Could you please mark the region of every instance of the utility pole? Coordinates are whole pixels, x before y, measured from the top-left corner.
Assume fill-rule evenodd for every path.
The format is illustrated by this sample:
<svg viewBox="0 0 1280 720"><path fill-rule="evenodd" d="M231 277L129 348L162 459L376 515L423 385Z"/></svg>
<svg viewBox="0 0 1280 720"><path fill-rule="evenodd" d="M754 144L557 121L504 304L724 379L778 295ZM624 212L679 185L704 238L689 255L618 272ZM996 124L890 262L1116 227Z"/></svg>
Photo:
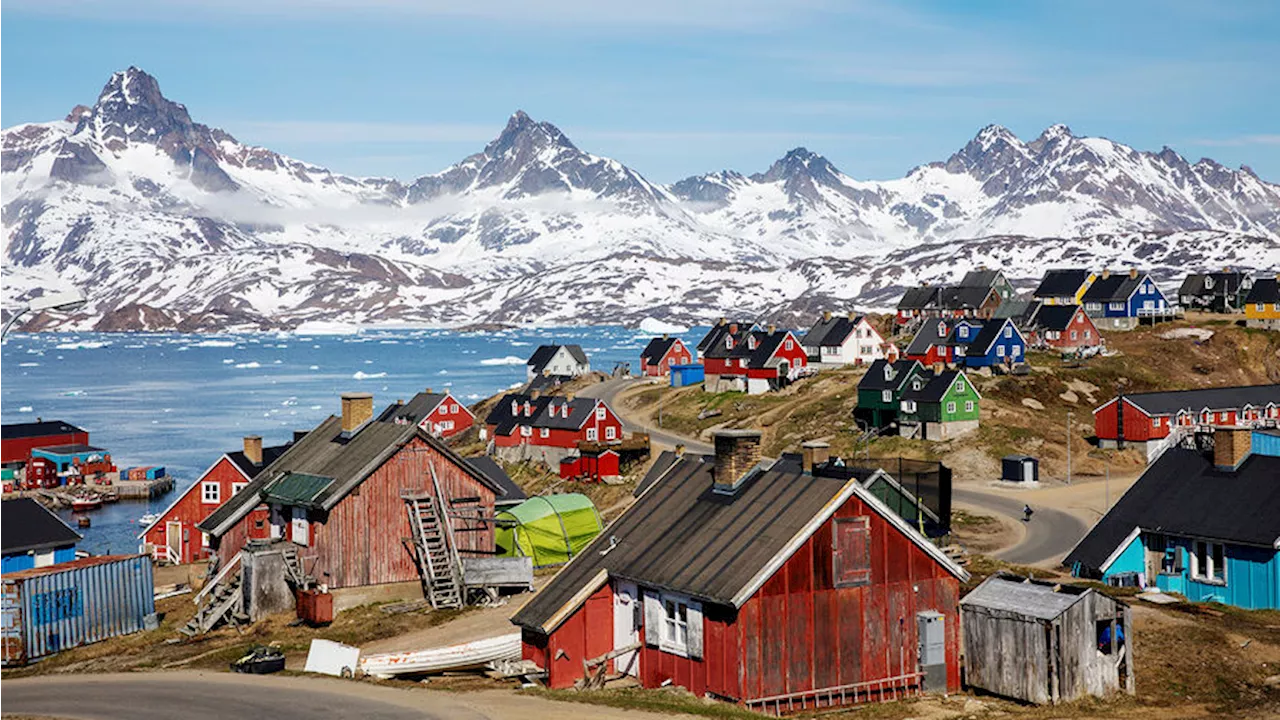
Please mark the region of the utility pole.
<svg viewBox="0 0 1280 720"><path fill-rule="evenodd" d="M1070 485L1072 481L1071 473L1072 469L1071 460L1072 462L1071 449L1072 432L1071 423L1072 412L1068 409L1067 414L1066 456L1067 467L1066 478L1066 484Z"/></svg>

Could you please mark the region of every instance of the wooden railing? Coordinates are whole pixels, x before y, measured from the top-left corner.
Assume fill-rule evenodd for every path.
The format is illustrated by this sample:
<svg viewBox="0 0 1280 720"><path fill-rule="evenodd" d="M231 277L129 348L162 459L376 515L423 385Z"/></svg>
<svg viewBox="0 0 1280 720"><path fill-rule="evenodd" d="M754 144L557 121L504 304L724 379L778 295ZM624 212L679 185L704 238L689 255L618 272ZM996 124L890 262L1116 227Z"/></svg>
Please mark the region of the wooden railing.
<svg viewBox="0 0 1280 720"><path fill-rule="evenodd" d="M214 578L205 584L199 593L194 596L193 601L196 605L200 605L201 601L219 585L234 568L238 567L241 561L241 554L239 551L214 577Z"/></svg>

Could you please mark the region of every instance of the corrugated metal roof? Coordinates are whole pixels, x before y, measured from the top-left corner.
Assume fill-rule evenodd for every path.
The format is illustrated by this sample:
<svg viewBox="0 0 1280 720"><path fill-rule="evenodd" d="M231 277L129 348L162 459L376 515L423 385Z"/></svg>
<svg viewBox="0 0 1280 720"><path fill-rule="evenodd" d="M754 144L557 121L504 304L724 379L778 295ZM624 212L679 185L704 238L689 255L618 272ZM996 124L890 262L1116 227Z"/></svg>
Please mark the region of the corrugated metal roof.
<svg viewBox="0 0 1280 720"><path fill-rule="evenodd" d="M18 580L53 574L111 563L129 560L140 557L150 557L141 555L103 555L78 559L38 568L34 568L3 574L3 581Z"/></svg>
<svg viewBox="0 0 1280 720"><path fill-rule="evenodd" d="M315 504L315 500L334 483L335 479L331 477L292 472L288 472L270 483L263 489L263 496L267 499L289 504L310 506Z"/></svg>
<svg viewBox="0 0 1280 720"><path fill-rule="evenodd" d="M1088 592L1055 592L1052 586L1031 582L1026 582L995 576L989 578L961 600L961 605L984 608L1012 613L1042 620L1051 620L1058 617L1083 597ZM1072 586L1064 586L1072 590L1081 590Z"/></svg>

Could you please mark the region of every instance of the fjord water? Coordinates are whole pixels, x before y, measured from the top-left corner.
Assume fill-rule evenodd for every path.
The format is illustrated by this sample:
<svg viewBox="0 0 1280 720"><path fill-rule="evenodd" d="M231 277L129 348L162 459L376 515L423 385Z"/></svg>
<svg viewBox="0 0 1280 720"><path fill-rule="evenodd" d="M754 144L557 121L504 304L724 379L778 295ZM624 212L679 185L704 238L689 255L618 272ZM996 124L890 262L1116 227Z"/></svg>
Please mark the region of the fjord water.
<svg viewBox="0 0 1280 720"><path fill-rule="evenodd" d="M639 352L652 334L619 326L521 329L489 333L462 333L444 330L382 331L336 336L281 334L210 335L97 333L10 335L4 342L0 366L0 415L4 423L59 419L89 430L91 444L109 450L117 466L163 465L176 481L175 491L149 502L125 501L91 512L92 524L79 547L93 553L137 551L141 515L163 510L225 452L241 448L243 435L262 435L265 446L285 443L296 429L308 429L339 410L339 394L348 391L371 391L379 408L429 387L438 393L447 389L468 404L525 381L525 361L539 343L579 343L587 353L593 369L611 372L616 362L629 362L633 373L639 370ZM692 330L682 338L695 343L700 333Z"/></svg>

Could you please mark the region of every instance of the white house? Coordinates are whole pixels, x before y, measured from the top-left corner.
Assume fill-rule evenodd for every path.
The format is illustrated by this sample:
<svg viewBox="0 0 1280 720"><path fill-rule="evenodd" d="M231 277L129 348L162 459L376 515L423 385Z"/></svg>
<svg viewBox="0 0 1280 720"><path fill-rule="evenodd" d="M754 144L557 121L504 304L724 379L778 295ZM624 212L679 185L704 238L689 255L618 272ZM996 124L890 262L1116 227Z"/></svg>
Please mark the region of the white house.
<svg viewBox="0 0 1280 720"><path fill-rule="evenodd" d="M885 357L887 343L877 330L870 323L865 316L852 313L837 317L830 312L824 312L822 316L800 341L812 362L834 365L848 365L869 364Z"/></svg>
<svg viewBox="0 0 1280 720"><path fill-rule="evenodd" d="M591 372L587 356L579 345L543 345L538 347L527 363L527 377L530 381L539 376L548 375L554 377L576 377Z"/></svg>

